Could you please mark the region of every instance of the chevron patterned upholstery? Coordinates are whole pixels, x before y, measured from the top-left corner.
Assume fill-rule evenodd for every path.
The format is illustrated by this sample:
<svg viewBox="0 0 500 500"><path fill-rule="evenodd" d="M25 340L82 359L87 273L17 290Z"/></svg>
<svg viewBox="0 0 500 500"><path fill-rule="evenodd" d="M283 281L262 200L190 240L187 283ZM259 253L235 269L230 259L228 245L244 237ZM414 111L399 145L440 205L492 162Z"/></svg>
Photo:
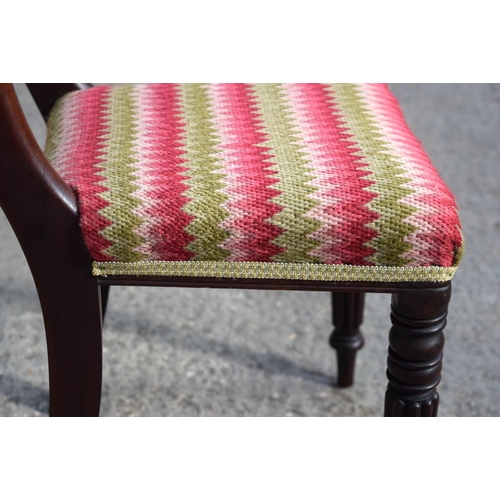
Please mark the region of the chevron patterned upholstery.
<svg viewBox="0 0 500 500"><path fill-rule="evenodd" d="M455 200L406 123L397 102L385 84L150 84L146 85L100 86L67 94L55 105L49 121L46 154L53 165L78 195L82 232L92 257L94 275L165 275L346 281L447 281L452 277L462 255L463 243Z"/></svg>

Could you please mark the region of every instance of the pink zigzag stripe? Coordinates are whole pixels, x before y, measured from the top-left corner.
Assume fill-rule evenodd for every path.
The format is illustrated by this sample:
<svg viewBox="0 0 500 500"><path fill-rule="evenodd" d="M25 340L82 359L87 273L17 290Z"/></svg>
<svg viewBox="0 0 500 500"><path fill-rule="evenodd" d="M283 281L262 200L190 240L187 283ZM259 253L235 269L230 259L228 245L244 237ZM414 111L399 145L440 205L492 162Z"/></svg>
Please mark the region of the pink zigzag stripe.
<svg viewBox="0 0 500 500"><path fill-rule="evenodd" d="M107 188L99 185L105 178L99 174L99 165L104 162L103 151L108 131L107 127L106 104L109 94L109 89L105 87L96 87L84 92L75 92L65 97L60 126L62 131L61 139L55 157L51 160L54 166L69 185L78 186L77 192L82 226L93 226L98 230L91 232L83 231L87 247L94 259L98 259L102 261L110 261L115 259L101 252L112 245L111 241L101 235L102 231L112 223L100 215L100 211L109 205L109 202L100 197L100 193L106 192Z"/></svg>
<svg viewBox="0 0 500 500"><path fill-rule="evenodd" d="M308 236L322 242L320 246L312 250L309 254L319 258L324 264L374 265L364 259L374 253L365 243L377 235L376 231L365 225L378 218L378 214L371 211L366 206L376 194L363 190L374 182L363 178L369 173L360 169L365 165L357 154L341 116L332 99L326 86L318 84L286 84L285 88L302 138L302 149L309 157L315 178L310 184L319 188L308 196L321 202L318 206L309 211L306 215L320 222L322 226Z"/></svg>
<svg viewBox="0 0 500 500"><path fill-rule="evenodd" d="M216 126L220 139L219 145L222 163L225 167L220 171L226 175L224 193L229 197L223 206L230 215L219 225L230 233L228 239L222 243L221 247L231 252L226 261L242 261L269 262L271 257L283 250L270 242L283 231L266 221L282 209L270 201L280 193L270 187L278 181L270 177L268 148L259 145L268 139L261 130L254 109L255 105L252 99L250 86L245 84L215 84L210 86L210 91Z"/></svg>
<svg viewBox="0 0 500 500"><path fill-rule="evenodd" d="M181 134L183 129L183 124L179 116L178 90L174 84L165 85L154 84L135 87L135 98L138 105L137 128L137 140L135 146L138 188L132 195L142 203L132 211L144 221L135 231L146 241L135 249L146 255L148 259L178 261L189 260L194 254L185 248L194 238L184 230L194 217L184 212L181 207L191 199L184 195L188 188L182 181L187 178L183 173L183 166Z"/></svg>

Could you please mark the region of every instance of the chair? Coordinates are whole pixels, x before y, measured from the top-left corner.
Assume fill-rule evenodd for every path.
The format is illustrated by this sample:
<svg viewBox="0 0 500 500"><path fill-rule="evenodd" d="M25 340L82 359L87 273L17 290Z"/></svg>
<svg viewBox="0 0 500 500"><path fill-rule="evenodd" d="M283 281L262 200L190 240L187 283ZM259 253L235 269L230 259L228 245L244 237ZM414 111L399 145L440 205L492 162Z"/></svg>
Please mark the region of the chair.
<svg viewBox="0 0 500 500"><path fill-rule="evenodd" d="M48 347L51 416L99 416L102 368L101 326L111 285L131 285L332 291L334 329L329 342L338 355L338 384L343 388L353 384L355 355L363 344L361 329L364 293L392 293L385 416L436 416L447 310L451 292L451 279L462 256L463 243L455 200L406 124L395 99L386 85L254 84L166 84L93 87L87 84L27 84L48 126L47 150L42 153L28 125L11 84L0 84L0 203L20 243L32 272L42 307Z"/></svg>

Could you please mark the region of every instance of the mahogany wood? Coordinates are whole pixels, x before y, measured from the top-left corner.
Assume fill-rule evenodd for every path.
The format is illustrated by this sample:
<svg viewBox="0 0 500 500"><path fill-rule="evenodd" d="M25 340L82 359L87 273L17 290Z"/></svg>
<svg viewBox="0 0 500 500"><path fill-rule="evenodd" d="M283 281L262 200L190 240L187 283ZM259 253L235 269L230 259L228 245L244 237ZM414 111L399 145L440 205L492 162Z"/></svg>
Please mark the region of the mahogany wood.
<svg viewBox="0 0 500 500"><path fill-rule="evenodd" d="M451 283L439 289L427 290L410 293L402 293L393 296L391 320L393 325L389 335L390 342L387 374L389 382L386 394L385 416L437 416L439 397L435 387L440 383L444 342L445 341L443 331L446 324L446 317L451 294Z"/></svg>
<svg viewBox="0 0 500 500"><path fill-rule="evenodd" d="M81 90L92 87L92 84L72 83L54 83L50 84L38 83L28 83L27 86L45 121L47 121L51 110L56 101L61 97L70 91Z"/></svg>
<svg viewBox="0 0 500 500"><path fill-rule="evenodd" d="M352 385L354 381L354 373L356 352L364 345L364 340L359 328L363 319L364 293L348 292L338 292L332 294L333 323L335 327L333 332L329 340L331 347L335 349L337 353L338 375L338 385L341 387L348 387Z"/></svg>
<svg viewBox="0 0 500 500"><path fill-rule="evenodd" d="M170 287L217 288L253 289L323 291L384 293L398 293L403 290L435 288L442 287L443 283L397 283L375 282L336 282L304 280L228 278L213 278L164 276L110 276L106 277L98 277L98 283L102 285L117 286L147 286Z"/></svg>
<svg viewBox="0 0 500 500"><path fill-rule="evenodd" d="M91 274L91 259L83 242L79 225L75 195L49 164L34 137L23 114L12 85L0 84L0 198L0 204L19 241L31 270L39 296L45 325L48 349L50 389L50 415L98 415L101 384L101 320L99 290L96 279Z"/></svg>
<svg viewBox="0 0 500 500"><path fill-rule="evenodd" d="M110 291L110 287L105 285L101 286L100 285L101 301L102 320L104 323L104 320L106 313L109 296Z"/></svg>

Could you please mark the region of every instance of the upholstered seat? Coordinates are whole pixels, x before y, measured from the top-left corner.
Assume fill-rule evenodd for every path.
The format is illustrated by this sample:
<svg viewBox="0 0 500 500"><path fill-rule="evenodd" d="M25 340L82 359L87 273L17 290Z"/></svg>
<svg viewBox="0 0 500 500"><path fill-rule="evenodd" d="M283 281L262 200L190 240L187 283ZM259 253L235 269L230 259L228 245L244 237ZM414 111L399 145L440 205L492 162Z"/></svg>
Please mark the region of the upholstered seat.
<svg viewBox="0 0 500 500"><path fill-rule="evenodd" d="M328 342L337 352L337 386L348 387L353 384L356 353L365 344L361 330L365 293L392 293L384 416L437 416L444 340L452 276L460 260L463 246L454 198L411 133L389 88L383 85L258 84L171 84L92 88L86 84L27 84L44 119L50 117L46 155L42 152L24 116L12 84L0 84L0 204L21 244L34 278L44 316L50 377L50 414L60 416L99 415L102 377L102 325L111 286L166 286L315 291L331 292L334 328Z"/></svg>
<svg viewBox="0 0 500 500"><path fill-rule="evenodd" d="M77 194L82 232L93 259L93 275L156 275L252 278L285 278L340 281L450 281L462 255L462 239L455 200L404 120L398 104L386 85L257 84L155 84L149 85L101 86L69 93L56 104L49 119L46 157Z"/></svg>

